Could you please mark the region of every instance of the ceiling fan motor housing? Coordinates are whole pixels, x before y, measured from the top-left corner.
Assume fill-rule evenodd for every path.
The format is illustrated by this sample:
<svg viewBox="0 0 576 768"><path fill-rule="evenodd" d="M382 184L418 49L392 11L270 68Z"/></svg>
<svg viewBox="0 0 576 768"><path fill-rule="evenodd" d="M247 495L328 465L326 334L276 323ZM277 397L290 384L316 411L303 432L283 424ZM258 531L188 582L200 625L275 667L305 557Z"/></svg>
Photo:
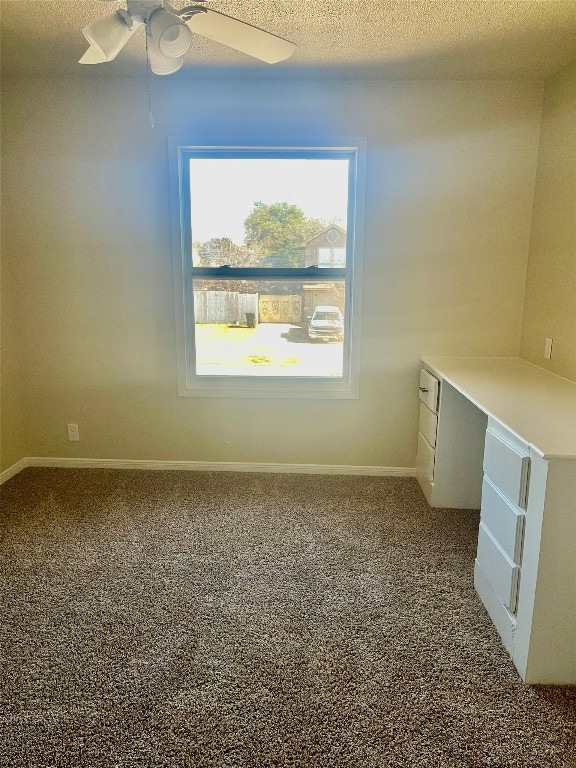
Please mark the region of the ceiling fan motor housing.
<svg viewBox="0 0 576 768"><path fill-rule="evenodd" d="M132 18L144 23L148 20L151 14L158 9L164 8L166 4L161 0L127 0L126 4L128 12L132 17ZM168 10L172 10L168 5Z"/></svg>

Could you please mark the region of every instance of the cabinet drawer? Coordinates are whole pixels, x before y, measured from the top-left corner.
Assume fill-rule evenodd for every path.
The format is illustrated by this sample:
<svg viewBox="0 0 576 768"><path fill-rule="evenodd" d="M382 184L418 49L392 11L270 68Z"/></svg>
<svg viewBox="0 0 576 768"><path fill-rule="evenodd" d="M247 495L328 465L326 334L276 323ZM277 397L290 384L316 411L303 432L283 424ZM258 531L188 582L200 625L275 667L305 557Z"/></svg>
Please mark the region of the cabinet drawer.
<svg viewBox="0 0 576 768"><path fill-rule="evenodd" d="M511 613L515 613L520 572L520 568L509 559L493 538L482 521L479 528L477 555L477 562L484 576L490 584L495 594L501 602Z"/></svg>
<svg viewBox="0 0 576 768"><path fill-rule="evenodd" d="M481 520L508 557L517 564L521 564L524 523L524 516L521 510L510 503L495 487L488 478L484 477L482 488Z"/></svg>
<svg viewBox="0 0 576 768"><path fill-rule="evenodd" d="M429 409L422 401L420 404L420 409L419 428L421 432L433 448L436 444L437 420L438 418L436 414Z"/></svg>
<svg viewBox="0 0 576 768"><path fill-rule="evenodd" d="M518 447L514 446L507 442L489 428L486 433L484 457L484 472L498 489L502 491L513 503L522 508L526 508L529 468L530 458Z"/></svg>
<svg viewBox="0 0 576 768"><path fill-rule="evenodd" d="M419 396L423 403L433 412L437 412L438 408L439 381L425 369L421 369L420 373L419 390Z"/></svg>
<svg viewBox="0 0 576 768"><path fill-rule="evenodd" d="M416 467L418 475L424 480L428 482L433 482L434 478L434 450L420 431L418 434L418 445L416 461Z"/></svg>

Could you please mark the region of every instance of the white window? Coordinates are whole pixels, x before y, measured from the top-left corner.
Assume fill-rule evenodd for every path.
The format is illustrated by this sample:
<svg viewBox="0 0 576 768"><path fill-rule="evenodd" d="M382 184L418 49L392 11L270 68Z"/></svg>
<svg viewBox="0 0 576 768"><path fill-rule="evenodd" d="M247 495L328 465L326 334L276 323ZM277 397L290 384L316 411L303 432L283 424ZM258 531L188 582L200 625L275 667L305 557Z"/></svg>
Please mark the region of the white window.
<svg viewBox="0 0 576 768"><path fill-rule="evenodd" d="M358 370L361 214L360 196L363 156L361 142L307 147L207 145L195 146L173 139L171 149L173 165L175 269L179 386L180 395L270 397L356 397L358 392ZM333 223L345 234L346 247L319 248L312 254L314 237Z"/></svg>

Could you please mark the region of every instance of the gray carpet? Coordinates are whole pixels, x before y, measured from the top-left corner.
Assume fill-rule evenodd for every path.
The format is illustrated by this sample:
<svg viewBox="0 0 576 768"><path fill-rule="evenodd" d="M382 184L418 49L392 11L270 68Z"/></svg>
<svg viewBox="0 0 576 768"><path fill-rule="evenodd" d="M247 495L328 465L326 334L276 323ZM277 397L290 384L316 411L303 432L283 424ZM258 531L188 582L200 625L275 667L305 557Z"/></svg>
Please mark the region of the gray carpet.
<svg viewBox="0 0 576 768"><path fill-rule="evenodd" d="M475 512L431 511L413 479L200 473L28 469L2 487L2 695L0 763L4 768L170 766L201 768L266 768L270 767L383 768L489 766L504 768L576 767L576 688L524 687L473 590L472 574L478 518Z"/></svg>

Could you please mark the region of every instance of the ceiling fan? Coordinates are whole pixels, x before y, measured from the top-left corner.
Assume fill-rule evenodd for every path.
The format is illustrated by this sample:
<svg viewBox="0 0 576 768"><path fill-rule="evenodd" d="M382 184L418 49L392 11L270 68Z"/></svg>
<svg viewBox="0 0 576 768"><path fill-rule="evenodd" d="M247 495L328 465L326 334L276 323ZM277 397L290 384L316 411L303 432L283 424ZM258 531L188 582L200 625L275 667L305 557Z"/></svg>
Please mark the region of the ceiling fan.
<svg viewBox="0 0 576 768"><path fill-rule="evenodd" d="M158 75L168 75L177 71L183 66L184 56L191 43L193 32L237 50L267 63L276 63L290 57L296 49L295 44L252 25L199 5L188 6L180 10L175 9L165 0L127 0L125 9L120 9L110 15L97 19L86 26L82 31L90 46L78 63L85 64L98 64L113 61L139 26L144 25L146 30L148 57L151 70ZM201 4L207 0L196 0ZM102 0L110 3L116 0Z"/></svg>

